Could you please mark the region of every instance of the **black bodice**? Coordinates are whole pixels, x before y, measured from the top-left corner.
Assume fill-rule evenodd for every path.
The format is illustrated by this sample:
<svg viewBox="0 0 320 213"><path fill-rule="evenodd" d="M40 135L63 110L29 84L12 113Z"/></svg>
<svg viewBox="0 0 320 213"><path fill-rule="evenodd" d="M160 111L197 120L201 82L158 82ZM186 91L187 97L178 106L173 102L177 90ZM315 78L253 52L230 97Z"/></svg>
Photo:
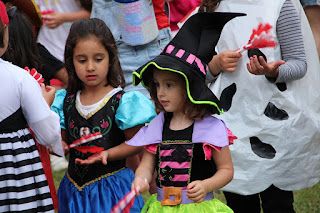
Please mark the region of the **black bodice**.
<svg viewBox="0 0 320 213"><path fill-rule="evenodd" d="M185 129L176 131L170 129L169 127L172 116L170 113L166 113L165 120L163 128L162 143L158 144L158 147L155 159L156 159L156 170L159 172L156 181L158 187L166 186L169 187L186 187L191 182L197 180L203 180L212 177L216 171L216 167L213 160L205 160L205 155L202 143L192 143L192 136L194 124ZM182 175L189 175L188 179L184 178L177 178ZM169 165L173 162L172 166ZM184 164L187 166L182 166Z"/></svg>
<svg viewBox="0 0 320 213"><path fill-rule="evenodd" d="M125 141L125 137L123 131L119 129L115 122L115 116L121 97L124 92L120 91L112 96L109 100L105 100L104 104L95 113L88 117L85 117L79 113L76 107L76 94L67 94L64 103L64 110L65 120L68 138L68 144L69 144L83 136L100 131L103 137L82 145L85 146L97 146L102 147L106 150L120 144ZM70 153L70 158L68 172L69 177L80 187L91 182L93 182L98 179L122 168L125 166L125 160L111 161L106 165L103 165L101 162L90 165L75 165L75 158L85 159L94 154L90 153L85 154L71 148Z"/></svg>

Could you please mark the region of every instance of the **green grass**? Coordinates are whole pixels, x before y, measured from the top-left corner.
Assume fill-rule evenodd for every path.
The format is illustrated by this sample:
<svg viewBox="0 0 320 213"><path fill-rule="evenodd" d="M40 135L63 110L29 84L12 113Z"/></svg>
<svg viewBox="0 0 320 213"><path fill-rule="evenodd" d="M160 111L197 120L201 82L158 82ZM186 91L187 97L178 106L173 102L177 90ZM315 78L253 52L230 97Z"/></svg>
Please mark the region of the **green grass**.
<svg viewBox="0 0 320 213"><path fill-rule="evenodd" d="M315 185L312 187L297 191L294 191L294 206L296 213L319 213L320 211L320 181L319 183ZM53 172L54 180L56 188L58 189L59 185L59 184L65 173L65 170L57 172ZM223 193L222 192L219 194L215 193L214 196L218 199L224 203L226 203ZM146 200L151 195L147 194L143 194L143 198Z"/></svg>
<svg viewBox="0 0 320 213"><path fill-rule="evenodd" d="M56 172L53 171L54 183L57 190L58 190L58 189L60 182L65 174L66 171L64 170Z"/></svg>
<svg viewBox="0 0 320 213"><path fill-rule="evenodd" d="M294 207L297 213L319 213L320 211L320 182L312 187L297 191L294 191L294 197L295 201L294 203Z"/></svg>

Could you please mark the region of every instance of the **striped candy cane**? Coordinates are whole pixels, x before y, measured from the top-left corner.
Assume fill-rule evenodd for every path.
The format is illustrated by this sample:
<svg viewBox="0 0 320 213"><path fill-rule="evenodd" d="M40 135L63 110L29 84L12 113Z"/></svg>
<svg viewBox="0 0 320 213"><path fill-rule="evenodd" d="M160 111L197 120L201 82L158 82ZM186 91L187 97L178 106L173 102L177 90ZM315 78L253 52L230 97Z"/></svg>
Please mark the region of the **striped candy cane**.
<svg viewBox="0 0 320 213"><path fill-rule="evenodd" d="M137 187L132 190L123 197L112 209L110 213L129 213L131 208L133 205L135 197L139 192L140 188L138 185Z"/></svg>
<svg viewBox="0 0 320 213"><path fill-rule="evenodd" d="M244 51L250 49L256 49L268 47L274 47L278 44L274 41L274 37L271 32L272 27L270 24L266 23L267 24L260 23L257 29L253 29L253 31L250 37L250 40L247 45L244 46L238 50L236 51L241 53Z"/></svg>
<svg viewBox="0 0 320 213"><path fill-rule="evenodd" d="M105 149L103 147L93 146L78 146L84 144L97 139L102 138L102 136L100 132L96 132L96 133L91 134L87 136L81 138L75 141L71 144L64 148L67 149L73 148L83 153L88 153L86 152L95 153L100 152Z"/></svg>

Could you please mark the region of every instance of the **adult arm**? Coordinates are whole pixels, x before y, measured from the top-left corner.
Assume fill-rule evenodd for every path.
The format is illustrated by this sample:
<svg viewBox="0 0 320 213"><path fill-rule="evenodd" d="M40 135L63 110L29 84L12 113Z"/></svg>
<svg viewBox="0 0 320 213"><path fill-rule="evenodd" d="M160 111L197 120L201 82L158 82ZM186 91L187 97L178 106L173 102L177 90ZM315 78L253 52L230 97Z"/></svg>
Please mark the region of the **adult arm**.
<svg viewBox="0 0 320 213"><path fill-rule="evenodd" d="M307 64L304 46L300 20L297 11L294 6L291 2L287 0L284 4L281 10L280 15L277 22L277 33L283 59L286 63L279 67L279 73L278 77L275 81L275 83L285 82L300 79L306 74L307 70Z"/></svg>
<svg viewBox="0 0 320 213"><path fill-rule="evenodd" d="M256 56L250 58L250 63L247 64L247 67L250 73L257 75L265 75L270 82L278 83L296 80L302 78L306 74L307 68L306 58L305 53L300 20L297 12L294 6L290 1L286 1L283 5L277 22L277 35L283 60L266 63L266 62L260 55L259 59L262 65L260 65Z"/></svg>

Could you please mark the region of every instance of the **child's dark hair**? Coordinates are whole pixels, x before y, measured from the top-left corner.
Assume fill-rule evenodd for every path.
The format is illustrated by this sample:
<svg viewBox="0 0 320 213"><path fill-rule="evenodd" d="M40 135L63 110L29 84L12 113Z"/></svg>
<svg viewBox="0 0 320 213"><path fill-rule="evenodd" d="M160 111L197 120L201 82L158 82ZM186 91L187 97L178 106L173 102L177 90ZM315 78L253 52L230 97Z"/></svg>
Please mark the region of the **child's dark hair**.
<svg viewBox="0 0 320 213"><path fill-rule="evenodd" d="M2 57L5 60L11 62L16 65L23 68L27 65L30 69L34 68L41 72L43 65L41 62L40 56L37 45L33 30L32 25L30 21L25 14L21 12L14 7L10 9L16 11L9 16L10 21L9 28L9 39L8 46L7 50Z"/></svg>
<svg viewBox="0 0 320 213"><path fill-rule="evenodd" d="M199 8L199 12L214 12L217 7L222 0L202 0L202 1Z"/></svg>
<svg viewBox="0 0 320 213"><path fill-rule="evenodd" d="M3 42L4 36L4 32L5 28L1 20L0 21L0 48L4 48L4 40Z"/></svg>
<svg viewBox="0 0 320 213"><path fill-rule="evenodd" d="M183 79L184 84L183 85L183 89L180 95L184 98L185 102L185 103L182 104L184 113L186 115L191 119L202 119L205 114L215 114L219 113L215 106L210 105L206 104L195 104L191 102L187 94L186 83L185 85L185 80ZM153 78L148 82L150 82L148 85L151 98L154 102L156 108L156 112L159 113L164 110L163 106L162 106L157 97L157 90L156 85L153 80ZM180 78L184 78L178 74L177 74Z"/></svg>
<svg viewBox="0 0 320 213"><path fill-rule="evenodd" d="M73 23L71 27L69 35L67 39L66 44L64 56L65 60L65 65L69 77L68 80L68 86L67 91L71 93L75 92L79 90L83 89L83 84L76 74L74 65L73 60L74 49L80 40L89 38L91 36L95 36L101 43L109 53L109 61L110 65L109 70L107 77L107 84L104 86L110 85L114 87L122 86L120 87L124 88L125 84L124 75L120 65L116 43L112 34L110 30L102 20L95 18L90 19L85 19L79 20Z"/></svg>
<svg viewBox="0 0 320 213"><path fill-rule="evenodd" d="M90 12L91 12L92 8L92 0L80 0L80 3L83 8Z"/></svg>

